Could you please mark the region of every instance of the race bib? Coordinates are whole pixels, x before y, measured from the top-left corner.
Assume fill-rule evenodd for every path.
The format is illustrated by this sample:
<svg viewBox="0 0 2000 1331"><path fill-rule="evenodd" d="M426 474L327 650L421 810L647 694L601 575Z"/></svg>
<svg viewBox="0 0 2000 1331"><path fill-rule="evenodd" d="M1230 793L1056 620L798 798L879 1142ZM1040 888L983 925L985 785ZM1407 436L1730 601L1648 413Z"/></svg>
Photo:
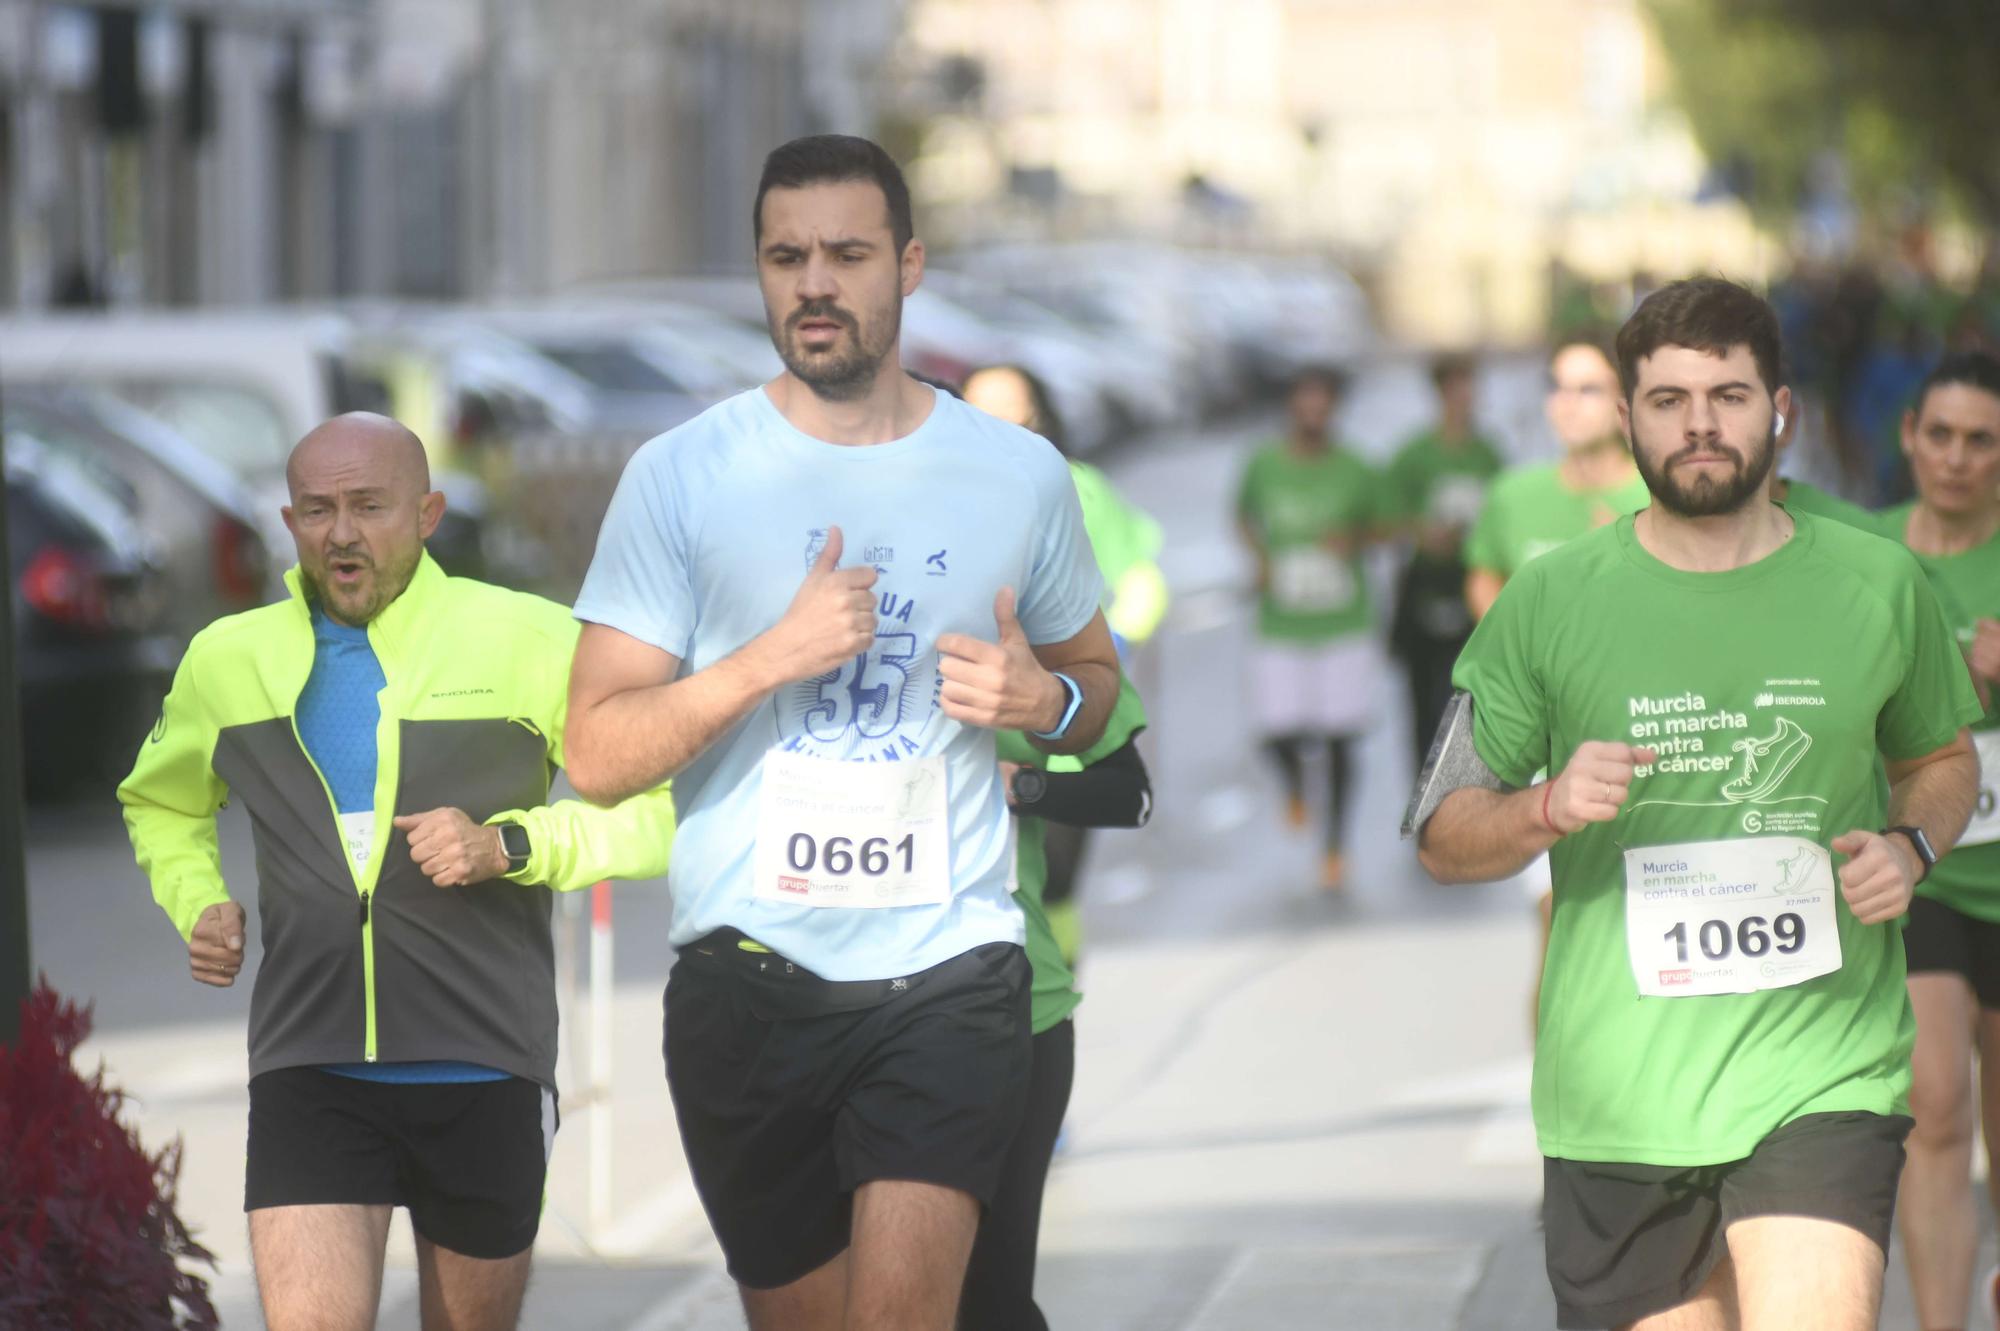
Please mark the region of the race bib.
<svg viewBox="0 0 2000 1331"><path fill-rule="evenodd" d="M1959 846L1992 844L2000 841L2000 730L1984 730L1971 733L1980 765L1979 789L1973 815L1964 833L1955 844Z"/></svg>
<svg viewBox="0 0 2000 1331"><path fill-rule="evenodd" d="M1282 551L1273 556L1270 587L1273 602L1283 613L1320 614L1344 609L1354 601L1355 583L1349 562L1332 552L1318 547L1302 547Z"/></svg>
<svg viewBox="0 0 2000 1331"><path fill-rule="evenodd" d="M375 814L371 811L337 814L343 843L349 858L357 871L365 870L371 856L375 825Z"/></svg>
<svg viewBox="0 0 2000 1331"><path fill-rule="evenodd" d="M1428 517L1435 523L1469 529L1479 517L1485 499L1486 483L1478 476L1452 475L1438 479L1429 496Z"/></svg>
<svg viewBox="0 0 2000 1331"><path fill-rule="evenodd" d="M1828 850L1811 841L1787 835L1645 847L1625 852L1627 940L1631 967L1641 995L1672 997L1751 992L1790 986L1840 969L1841 956L1835 911L1835 884Z"/></svg>
<svg viewBox="0 0 2000 1331"><path fill-rule="evenodd" d="M885 763L847 762L773 751L764 758L754 865L754 895L761 899L815 907L864 908L943 904L951 894L945 759L941 756Z"/></svg>

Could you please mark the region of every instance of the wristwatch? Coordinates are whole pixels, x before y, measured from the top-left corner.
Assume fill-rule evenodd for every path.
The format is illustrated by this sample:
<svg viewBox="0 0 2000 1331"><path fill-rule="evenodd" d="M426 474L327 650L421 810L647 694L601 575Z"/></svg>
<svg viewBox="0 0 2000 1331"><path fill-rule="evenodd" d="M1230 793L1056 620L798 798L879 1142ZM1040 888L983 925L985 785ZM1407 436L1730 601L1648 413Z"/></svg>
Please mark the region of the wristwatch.
<svg viewBox="0 0 2000 1331"><path fill-rule="evenodd" d="M507 874L516 873L526 868L531 856L531 844L526 826L512 821L497 824L503 850L507 860Z"/></svg>
<svg viewBox="0 0 2000 1331"><path fill-rule="evenodd" d="M1920 883L1927 877L1937 860L1937 854L1921 828L1907 825L1900 825L1885 828L1882 835L1901 834L1905 836L1914 848L1922 864L1922 869L1916 881Z"/></svg>
<svg viewBox="0 0 2000 1331"><path fill-rule="evenodd" d="M1083 691L1074 679L1062 672L1054 672L1054 678L1063 683L1068 693L1068 703L1057 725L1049 732L1034 732L1034 738L1054 742L1063 738L1079 711L1084 699Z"/></svg>
<svg viewBox="0 0 2000 1331"><path fill-rule="evenodd" d="M1011 791L1016 807L1027 807L1038 803L1046 795L1047 779L1045 772L1039 768L1023 765L1014 773L1011 782Z"/></svg>

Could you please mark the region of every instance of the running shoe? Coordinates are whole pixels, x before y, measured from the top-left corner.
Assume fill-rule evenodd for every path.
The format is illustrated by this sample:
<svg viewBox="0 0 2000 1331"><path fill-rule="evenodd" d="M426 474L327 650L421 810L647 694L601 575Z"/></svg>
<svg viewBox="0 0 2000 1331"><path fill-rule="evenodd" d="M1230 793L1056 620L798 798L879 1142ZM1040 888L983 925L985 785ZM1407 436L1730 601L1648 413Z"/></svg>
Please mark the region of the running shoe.
<svg viewBox="0 0 2000 1331"><path fill-rule="evenodd" d="M1791 720L1776 717L1776 730L1771 736L1738 740L1731 747L1743 758L1742 774L1720 788L1724 798L1733 802L1758 802L1773 793L1811 746L1812 738Z"/></svg>

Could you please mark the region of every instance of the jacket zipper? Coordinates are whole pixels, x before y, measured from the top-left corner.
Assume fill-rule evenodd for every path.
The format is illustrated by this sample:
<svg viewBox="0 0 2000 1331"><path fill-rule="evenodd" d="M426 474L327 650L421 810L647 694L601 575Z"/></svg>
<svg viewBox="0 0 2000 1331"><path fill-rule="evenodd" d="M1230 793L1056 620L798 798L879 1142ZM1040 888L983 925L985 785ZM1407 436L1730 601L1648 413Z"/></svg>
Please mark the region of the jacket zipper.
<svg viewBox="0 0 2000 1331"><path fill-rule="evenodd" d="M359 895L359 925L362 937L364 982L364 1062L374 1064L377 1060L377 1032L372 910L370 906L371 890L357 883ZM353 872L352 862L346 851L345 838L340 832L340 814L330 786L298 733L295 706L291 726L300 751L320 781L327 800L327 806L333 817L343 862Z"/></svg>

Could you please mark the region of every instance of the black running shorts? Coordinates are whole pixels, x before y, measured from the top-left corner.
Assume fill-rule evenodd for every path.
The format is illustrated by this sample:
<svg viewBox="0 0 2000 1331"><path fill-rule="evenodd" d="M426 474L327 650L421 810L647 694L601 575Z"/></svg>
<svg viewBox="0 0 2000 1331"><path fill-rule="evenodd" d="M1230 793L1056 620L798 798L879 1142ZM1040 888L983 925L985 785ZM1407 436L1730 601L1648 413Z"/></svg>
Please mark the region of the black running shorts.
<svg viewBox="0 0 2000 1331"><path fill-rule="evenodd" d="M1784 1214L1830 1220L1860 1231L1887 1252L1910 1118L1859 1112L1810 1114L1777 1128L1744 1160L1689 1168L1545 1159L1544 1212L1548 1270L1562 1328L1614 1328L1680 1305L1695 1296L1725 1253L1725 1231L1739 1219Z"/></svg>
<svg viewBox="0 0 2000 1331"><path fill-rule="evenodd" d="M556 1124L553 1093L519 1076L487 1083L399 1084L355 1079L306 1066L266 1072L251 1079L245 1209L324 1204L407 1206L416 1233L451 1252L488 1260L512 1257L533 1245L538 1229L548 1157Z"/></svg>
<svg viewBox="0 0 2000 1331"><path fill-rule="evenodd" d="M961 1190L989 1205L1024 1111L1030 1062L1029 963L1018 945L988 944L909 977L861 982L829 982L773 953L745 951L733 930L700 938L680 953L666 988L665 1054L668 1080L691 1173L734 1279L751 1288L775 1288L809 1274L848 1246L852 1192L871 1180L915 1180Z"/></svg>
<svg viewBox="0 0 2000 1331"><path fill-rule="evenodd" d="M1903 931L1907 970L1910 975L1944 972L1961 975L1972 989L1982 1010L2000 1011L2000 926L1965 914L1930 898L1919 896L1912 900Z"/></svg>

